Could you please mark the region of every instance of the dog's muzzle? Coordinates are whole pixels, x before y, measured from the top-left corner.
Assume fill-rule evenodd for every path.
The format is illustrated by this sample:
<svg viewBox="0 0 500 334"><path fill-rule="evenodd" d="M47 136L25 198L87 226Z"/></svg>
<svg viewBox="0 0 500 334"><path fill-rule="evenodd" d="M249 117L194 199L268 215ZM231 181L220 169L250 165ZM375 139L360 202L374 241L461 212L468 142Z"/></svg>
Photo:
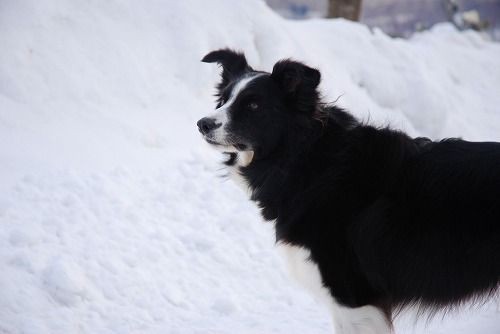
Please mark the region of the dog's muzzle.
<svg viewBox="0 0 500 334"><path fill-rule="evenodd" d="M215 119L207 117L204 117L197 122L198 129L204 136L208 135L214 130L218 128L223 124L219 123L216 123Z"/></svg>

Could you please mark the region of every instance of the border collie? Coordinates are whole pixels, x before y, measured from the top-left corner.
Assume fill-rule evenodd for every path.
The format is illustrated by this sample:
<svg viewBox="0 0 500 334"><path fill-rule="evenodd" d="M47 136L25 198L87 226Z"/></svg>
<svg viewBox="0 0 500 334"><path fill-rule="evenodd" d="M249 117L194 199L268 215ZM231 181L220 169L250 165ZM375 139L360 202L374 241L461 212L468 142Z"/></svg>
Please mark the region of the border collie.
<svg viewBox="0 0 500 334"><path fill-rule="evenodd" d="M264 219L274 223L277 245L284 250L292 272L304 285L326 303L331 309L337 334L391 333L394 314L409 305L431 312L452 307L471 299L485 299L495 295L500 282L500 142L469 142L458 139L432 141L426 138L412 138L400 131L363 124L344 110L321 101L317 88L320 81L320 71L289 59L277 62L270 73L254 70L248 64L243 54L224 48L207 54L201 61L222 65L221 81L217 86L217 109L214 115L200 119L197 124L204 140L227 155L225 163L230 173L247 190L251 200L257 203Z"/></svg>

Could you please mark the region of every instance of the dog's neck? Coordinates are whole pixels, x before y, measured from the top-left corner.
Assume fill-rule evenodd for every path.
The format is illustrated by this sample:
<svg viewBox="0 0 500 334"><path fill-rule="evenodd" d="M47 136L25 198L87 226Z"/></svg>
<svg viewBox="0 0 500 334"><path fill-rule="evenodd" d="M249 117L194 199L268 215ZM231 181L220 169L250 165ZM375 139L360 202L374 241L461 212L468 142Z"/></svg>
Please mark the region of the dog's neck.
<svg viewBox="0 0 500 334"><path fill-rule="evenodd" d="M252 198L253 191L248 181L245 177L240 169L246 167L252 163L254 156L254 151L244 151L240 152L226 152L227 160L223 162L226 166L228 171L228 176L247 194L249 198Z"/></svg>
<svg viewBox="0 0 500 334"><path fill-rule="evenodd" d="M277 219L279 209L288 196L284 190L289 188L287 183L294 182L290 178L289 171L294 170L294 166L302 162L307 152L295 152L291 150L295 147L297 147L297 143L289 142L284 142L276 153L270 154L265 157L259 156L259 152L247 151L231 153L226 164L228 167L229 175L245 192L262 210L263 217L267 220L273 220Z"/></svg>
<svg viewBox="0 0 500 334"><path fill-rule="evenodd" d="M335 109L324 122L315 122L291 132L278 144L273 152L263 152L258 149L254 151L244 151L228 153L228 159L226 163L231 177L262 210L263 217L267 220L276 220L281 207L288 205L292 198L291 189L297 190L302 187L306 187L311 175L321 171L315 170L310 170L308 161L311 157L309 152L321 152L322 150L335 151L342 148L342 142L341 137L358 123L352 117L339 109ZM324 131L326 127L331 127L330 131ZM317 145L322 146L319 150ZM329 133L328 138L324 136Z"/></svg>
<svg viewBox="0 0 500 334"><path fill-rule="evenodd" d="M228 162L229 173L231 177L262 210L261 213L265 220L277 220L279 212L283 212L282 208L294 201L291 190L295 193L299 193L298 189L306 187L310 184L308 180L314 175L323 172L319 168L326 168L328 164L317 166L313 171L309 166L309 159L313 158L309 152L319 152L327 150L334 154L342 149L342 138L355 122L350 117L345 121L339 117L344 116L339 110L336 114L331 114L328 122L324 123L316 122L313 126L300 129L290 134L271 152L267 152L264 156L258 149L254 152L247 151L232 153ZM330 131L326 132L324 127L331 127ZM321 149L317 149L316 145L321 145Z"/></svg>

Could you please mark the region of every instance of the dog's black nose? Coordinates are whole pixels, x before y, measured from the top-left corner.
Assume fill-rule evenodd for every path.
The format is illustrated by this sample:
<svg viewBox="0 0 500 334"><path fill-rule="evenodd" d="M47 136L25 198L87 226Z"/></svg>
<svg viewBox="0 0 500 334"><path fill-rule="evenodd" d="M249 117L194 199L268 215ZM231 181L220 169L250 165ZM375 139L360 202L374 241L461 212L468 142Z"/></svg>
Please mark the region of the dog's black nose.
<svg viewBox="0 0 500 334"><path fill-rule="evenodd" d="M220 127L221 125L220 123L216 123L214 119L212 118L205 117L205 118L200 119L197 123L198 128L201 133L205 135L214 130Z"/></svg>

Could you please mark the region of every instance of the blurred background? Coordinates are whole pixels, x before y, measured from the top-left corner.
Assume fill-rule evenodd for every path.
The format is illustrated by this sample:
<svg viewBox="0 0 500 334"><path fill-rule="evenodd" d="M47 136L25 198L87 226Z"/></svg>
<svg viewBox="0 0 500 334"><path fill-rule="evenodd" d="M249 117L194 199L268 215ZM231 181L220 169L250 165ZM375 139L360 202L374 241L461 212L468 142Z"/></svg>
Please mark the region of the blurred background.
<svg viewBox="0 0 500 334"><path fill-rule="evenodd" d="M496 0L423 0L419 1L407 0L266 0L269 6L285 17L291 19L324 18L332 18L341 17L361 22L371 27L378 27L391 36L400 37L407 37L417 31L428 29L433 25L440 22L450 22L459 29L472 29L485 32L489 36L497 40L500 39L500 1Z"/></svg>

